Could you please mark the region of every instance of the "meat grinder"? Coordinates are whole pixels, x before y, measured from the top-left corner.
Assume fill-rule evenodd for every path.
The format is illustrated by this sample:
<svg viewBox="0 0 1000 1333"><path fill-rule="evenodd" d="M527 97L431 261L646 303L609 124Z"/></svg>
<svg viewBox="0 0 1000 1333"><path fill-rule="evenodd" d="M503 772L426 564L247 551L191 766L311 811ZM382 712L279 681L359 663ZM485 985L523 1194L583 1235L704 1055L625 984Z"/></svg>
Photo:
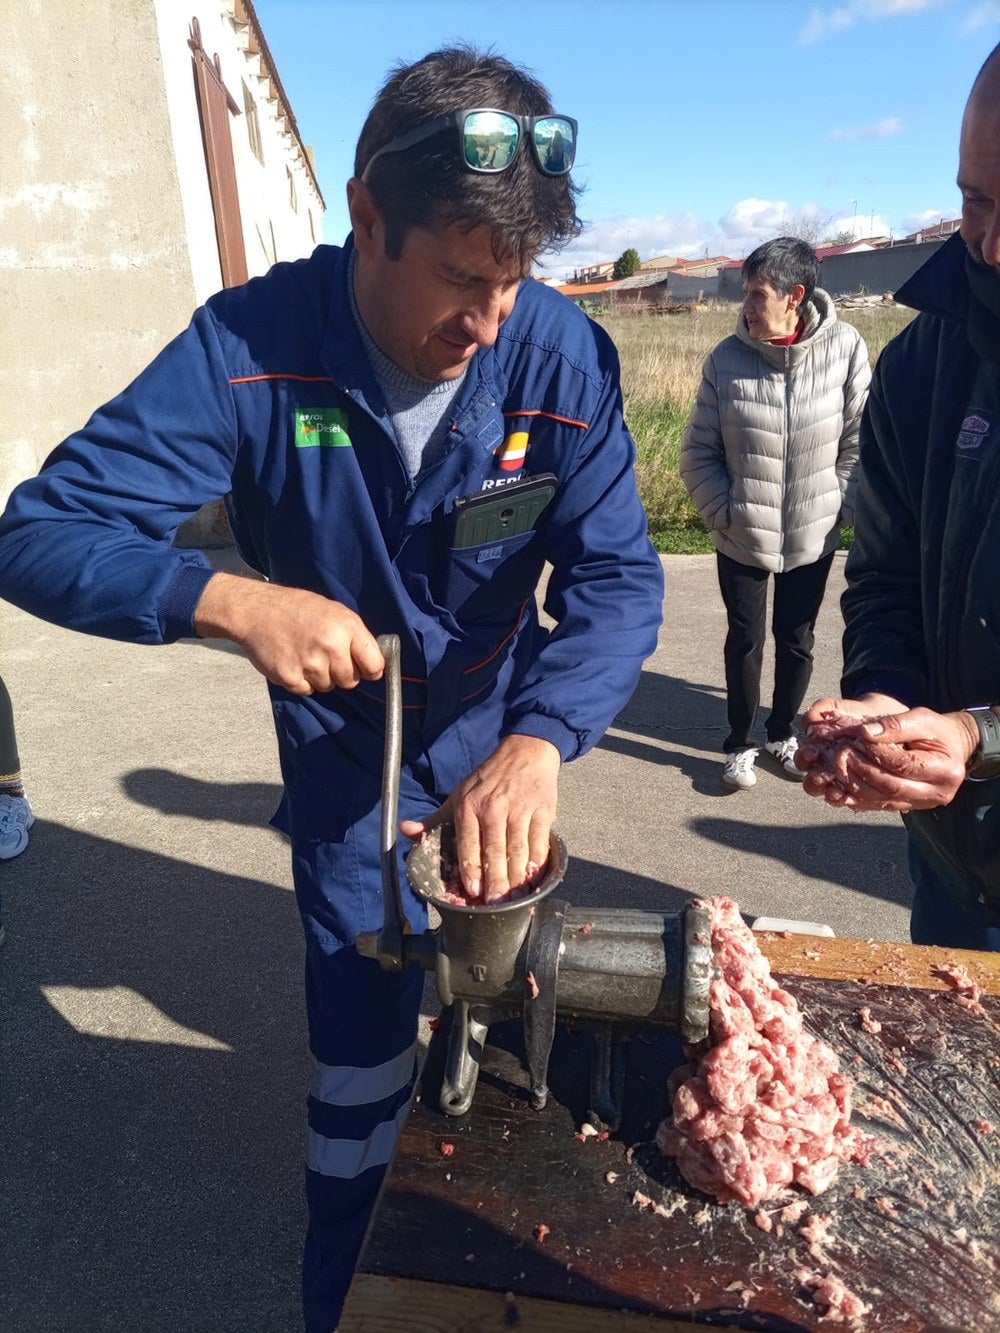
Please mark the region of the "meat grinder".
<svg viewBox="0 0 1000 1333"><path fill-rule="evenodd" d="M531 1107L541 1110L547 1099L547 1076L557 1017L593 1031L589 1116L596 1126L618 1127L624 1092L624 1040L638 1028L658 1027L679 1033L688 1045L707 1036L712 965L711 933L706 910L692 903L678 914L614 909L577 909L555 894L566 873L567 851L556 832L551 833L548 863L537 889L518 901L482 906L444 902L443 852L448 854L451 829L429 832L408 854L405 871L411 888L440 914L440 925L418 934L412 931L403 909L396 851L402 727L399 638L389 634L378 638L385 662L386 724L380 833L384 918L382 930L358 936L357 951L396 972L414 963L434 973L440 999L453 1010L440 1104L447 1115L462 1116L472 1105L482 1051L491 1023L522 1016Z"/></svg>

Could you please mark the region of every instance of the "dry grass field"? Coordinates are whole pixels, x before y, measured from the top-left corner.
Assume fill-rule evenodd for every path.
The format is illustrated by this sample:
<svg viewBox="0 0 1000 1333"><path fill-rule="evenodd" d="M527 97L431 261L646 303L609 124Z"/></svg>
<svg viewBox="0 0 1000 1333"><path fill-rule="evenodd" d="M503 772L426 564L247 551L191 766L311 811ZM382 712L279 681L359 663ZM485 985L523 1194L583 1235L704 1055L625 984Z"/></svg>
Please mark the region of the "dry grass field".
<svg viewBox="0 0 1000 1333"><path fill-rule="evenodd" d="M710 551L713 547L682 485L677 468L682 435L700 382L702 363L711 349L734 330L738 307L734 304L706 308L691 314L655 315L604 315L599 320L614 339L621 358L625 416L637 444L639 488L649 516L650 535L659 550L676 553ZM854 324L865 338L873 365L885 344L910 321L914 312L904 307L886 305L838 312L840 317Z"/></svg>

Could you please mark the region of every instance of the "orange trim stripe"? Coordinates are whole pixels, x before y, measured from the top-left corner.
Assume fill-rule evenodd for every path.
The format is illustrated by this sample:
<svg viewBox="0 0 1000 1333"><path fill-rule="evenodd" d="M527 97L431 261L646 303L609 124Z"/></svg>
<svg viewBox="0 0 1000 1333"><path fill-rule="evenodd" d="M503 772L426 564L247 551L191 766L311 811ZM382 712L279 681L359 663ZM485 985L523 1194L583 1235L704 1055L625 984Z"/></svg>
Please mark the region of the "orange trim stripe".
<svg viewBox="0 0 1000 1333"><path fill-rule="evenodd" d="M356 692L363 697L381 704L385 701L379 697L358 685ZM402 704L402 711L425 711L427 705L423 704Z"/></svg>
<svg viewBox="0 0 1000 1333"><path fill-rule="evenodd" d="M234 385L267 380L284 379L294 380L302 382L321 382L334 383L330 376L306 376L289 373L268 373L230 379L229 384Z"/></svg>
<svg viewBox="0 0 1000 1333"><path fill-rule="evenodd" d="M565 417L539 409L523 409L523 410L503 412L503 416L511 418L528 417L542 417L589 430L589 422L582 421Z"/></svg>
<svg viewBox="0 0 1000 1333"><path fill-rule="evenodd" d="M525 608L530 600L526 598L522 603L519 609L515 624L512 629L498 644L494 651L486 658L464 670L463 674L471 674L492 662L501 651L513 638L519 630Z"/></svg>
<svg viewBox="0 0 1000 1333"><path fill-rule="evenodd" d="M493 680L489 680L475 690L464 696L461 695L460 702L466 702L474 698L496 682Z"/></svg>

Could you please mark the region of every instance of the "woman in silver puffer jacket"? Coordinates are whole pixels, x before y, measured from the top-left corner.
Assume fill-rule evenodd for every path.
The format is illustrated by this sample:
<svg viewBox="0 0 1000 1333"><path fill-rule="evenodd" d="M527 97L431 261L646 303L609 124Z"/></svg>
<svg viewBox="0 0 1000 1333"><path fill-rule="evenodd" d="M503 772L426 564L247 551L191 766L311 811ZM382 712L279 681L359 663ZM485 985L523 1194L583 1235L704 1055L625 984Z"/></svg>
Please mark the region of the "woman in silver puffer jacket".
<svg viewBox="0 0 1000 1333"><path fill-rule="evenodd" d="M793 760L797 746L793 724L811 677L814 631L841 525L850 525L860 422L870 380L869 352L856 328L838 320L831 297L816 285L818 262L814 249L795 237L780 237L757 248L742 265L744 298L735 333L716 346L705 361L702 380L681 447L681 477L716 545L719 582L728 617L725 659L729 728L723 779L729 787L748 788L756 783L753 731L759 702L769 576L774 575L775 684L771 711L765 723L766 750L791 776L802 777Z"/></svg>

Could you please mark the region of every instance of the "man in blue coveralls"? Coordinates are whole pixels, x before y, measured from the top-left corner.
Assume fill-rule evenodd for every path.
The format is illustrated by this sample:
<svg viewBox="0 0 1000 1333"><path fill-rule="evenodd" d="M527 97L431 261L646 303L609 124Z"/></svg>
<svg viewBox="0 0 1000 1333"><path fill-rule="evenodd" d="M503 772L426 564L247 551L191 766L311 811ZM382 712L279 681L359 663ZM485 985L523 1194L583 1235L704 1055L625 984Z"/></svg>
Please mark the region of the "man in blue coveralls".
<svg viewBox="0 0 1000 1333"><path fill-rule="evenodd" d="M305 930L307 1011L316 1070L308 1100L308 1228L303 1271L305 1322L310 1333L335 1327L366 1224L412 1090L422 972L386 973L351 946L383 921L378 826L384 713L378 633L400 635L404 684L402 832L411 838L441 820L454 821L463 882L472 900L492 900L546 858L561 764L591 748L630 696L661 621L662 575L636 491L633 443L623 422L617 357L607 337L566 299L526 277L536 257L579 233L571 170L577 123L554 112L544 87L504 59L457 47L393 71L362 128L348 198L353 231L347 241L213 297L135 382L53 452L39 475L17 488L0 525L0 594L36 615L79 630L154 644L196 634L232 639L269 682L285 787L275 824L290 836L296 894ZM171 545L177 526L203 503L225 494L238 550L265 581L214 572L203 555ZM466 533L457 520L470 497L517 497L540 476L548 503L519 535ZM540 627L533 596L545 563L551 566L544 605L556 628ZM424 907L405 889L413 927L425 927ZM558 133L565 151L552 169L548 148Z"/></svg>

